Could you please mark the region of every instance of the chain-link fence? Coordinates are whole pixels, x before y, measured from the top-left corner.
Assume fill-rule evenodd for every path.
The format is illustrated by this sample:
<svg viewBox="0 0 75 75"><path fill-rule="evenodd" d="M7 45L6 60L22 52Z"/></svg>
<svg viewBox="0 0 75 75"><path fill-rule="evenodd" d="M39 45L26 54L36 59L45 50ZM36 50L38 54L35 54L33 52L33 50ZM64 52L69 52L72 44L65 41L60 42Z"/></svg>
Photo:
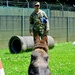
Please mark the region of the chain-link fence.
<svg viewBox="0 0 75 75"><path fill-rule="evenodd" d="M75 18L69 17L71 18L63 17L65 18L59 17L51 17L50 20L50 35L53 36L56 42L63 42L74 41L75 39Z"/></svg>
<svg viewBox="0 0 75 75"><path fill-rule="evenodd" d="M75 39L75 16L74 7L69 7L58 5L59 6L55 5L50 5L45 2L44 4L40 4L42 5L41 8L43 8L47 10L47 12L46 12L48 16L50 24L50 30L48 35L51 35L55 40L55 42L63 42L74 41ZM8 43L10 38L15 35L26 36L30 36L29 31L29 13L31 13L30 6L32 7L34 6L30 4L28 8L28 4L27 3L27 7L26 9L23 7L21 12L20 12L20 8L18 11L18 8L13 11L11 9L7 6L6 5L6 9L8 9L7 13L8 13L8 14L4 15L5 14L1 13L0 14L0 49L3 48L8 48ZM26 11L23 10L26 10L27 9L27 13L29 10L28 16L25 14L27 14ZM2 13L2 10L4 12L5 9L1 8L0 7ZM11 14L9 15L8 10L9 12L9 8L10 10L11 11L13 12L9 13ZM18 12L22 13L23 14L19 14L16 12ZM12 13L13 13L15 14L11 15ZM8 5L10 4L5 4Z"/></svg>

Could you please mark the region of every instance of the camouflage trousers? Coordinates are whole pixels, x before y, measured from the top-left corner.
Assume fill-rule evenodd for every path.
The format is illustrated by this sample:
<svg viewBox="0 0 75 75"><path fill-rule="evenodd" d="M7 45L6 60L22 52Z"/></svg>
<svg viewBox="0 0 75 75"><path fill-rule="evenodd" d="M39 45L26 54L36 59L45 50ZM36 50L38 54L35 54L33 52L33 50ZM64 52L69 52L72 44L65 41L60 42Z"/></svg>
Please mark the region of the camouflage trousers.
<svg viewBox="0 0 75 75"><path fill-rule="evenodd" d="M38 34L42 40L44 38L42 37L47 37L46 28L45 24L44 26L40 25L40 26L37 25L33 27L33 31L34 39L34 44L36 40L37 39L35 39Z"/></svg>

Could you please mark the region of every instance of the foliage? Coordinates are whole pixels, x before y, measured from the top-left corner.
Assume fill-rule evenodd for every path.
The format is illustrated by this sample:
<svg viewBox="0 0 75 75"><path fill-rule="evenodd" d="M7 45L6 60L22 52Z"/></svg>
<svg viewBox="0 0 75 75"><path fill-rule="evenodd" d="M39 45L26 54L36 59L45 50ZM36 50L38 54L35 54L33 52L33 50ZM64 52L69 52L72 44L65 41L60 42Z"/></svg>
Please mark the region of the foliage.
<svg viewBox="0 0 75 75"><path fill-rule="evenodd" d="M51 51L50 49L48 53L49 55L49 67L51 70L52 75L75 75L75 46L72 45L72 43L58 43L60 44L55 44L55 46ZM2 49L4 50L0 50L0 55L4 69L6 75L29 75L27 73L29 64L30 62L30 56L32 51L28 52L24 52L19 54L11 54L8 49Z"/></svg>
<svg viewBox="0 0 75 75"><path fill-rule="evenodd" d="M8 1L21 2L28 2L26 1L31 2L36 1L43 2L47 2L51 4L53 3L54 4L60 3L63 4L74 5L75 3L75 1L73 0L6 0ZM0 0L2 1L4 0Z"/></svg>

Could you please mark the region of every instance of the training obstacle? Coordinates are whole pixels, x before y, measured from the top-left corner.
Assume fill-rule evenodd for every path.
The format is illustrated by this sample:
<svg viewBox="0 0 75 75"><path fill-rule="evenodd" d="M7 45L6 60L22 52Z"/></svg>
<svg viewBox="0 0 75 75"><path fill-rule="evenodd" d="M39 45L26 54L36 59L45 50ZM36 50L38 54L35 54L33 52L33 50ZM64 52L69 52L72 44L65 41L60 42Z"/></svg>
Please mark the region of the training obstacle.
<svg viewBox="0 0 75 75"><path fill-rule="evenodd" d="M18 53L25 51L29 49L33 49L34 45L34 41L32 36L12 36L9 41L9 45L8 43L10 52L15 54ZM48 45L50 49L54 47L54 39L50 36L48 36Z"/></svg>

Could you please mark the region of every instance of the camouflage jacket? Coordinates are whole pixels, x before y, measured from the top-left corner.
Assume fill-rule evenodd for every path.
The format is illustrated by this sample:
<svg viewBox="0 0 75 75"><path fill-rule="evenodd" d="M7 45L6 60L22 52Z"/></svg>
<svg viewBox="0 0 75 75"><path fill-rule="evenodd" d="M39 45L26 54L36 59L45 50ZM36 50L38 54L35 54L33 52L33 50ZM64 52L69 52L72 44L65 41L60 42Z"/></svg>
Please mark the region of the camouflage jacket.
<svg viewBox="0 0 75 75"><path fill-rule="evenodd" d="M40 25L38 26L43 25L45 24L43 23L42 24L41 18L44 17L47 19L47 23L44 25L46 25L46 30L49 30L49 23L48 18L45 12L41 10L40 9L38 13L37 14L34 10L30 16L29 23L30 21L30 29L29 27L30 32L33 32L33 27L37 25Z"/></svg>

